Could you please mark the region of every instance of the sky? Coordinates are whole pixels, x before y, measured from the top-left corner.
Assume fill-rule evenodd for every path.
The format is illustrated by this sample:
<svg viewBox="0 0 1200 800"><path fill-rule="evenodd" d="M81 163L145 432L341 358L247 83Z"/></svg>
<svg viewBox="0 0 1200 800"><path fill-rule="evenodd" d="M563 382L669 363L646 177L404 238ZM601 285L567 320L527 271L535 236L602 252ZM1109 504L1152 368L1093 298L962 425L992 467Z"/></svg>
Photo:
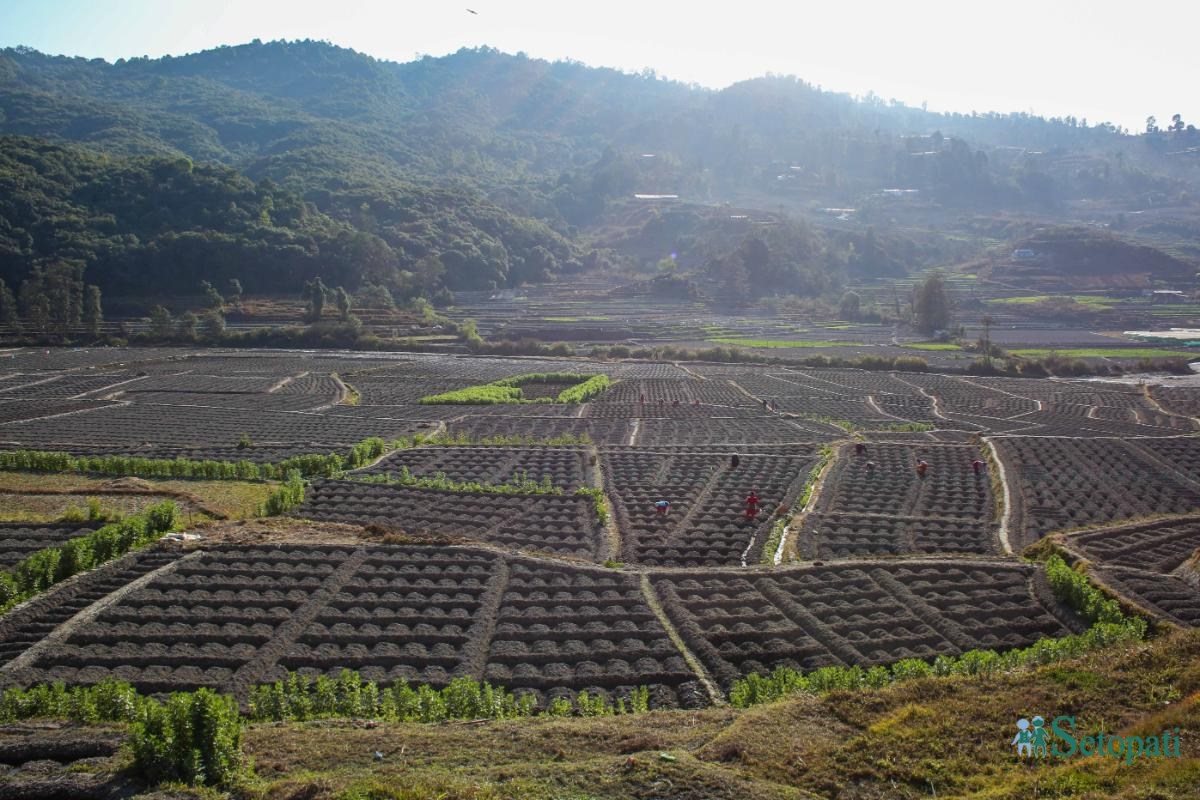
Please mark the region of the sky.
<svg viewBox="0 0 1200 800"><path fill-rule="evenodd" d="M575 0L338 0L331 2L260 0L0 0L0 46L26 45L50 53L105 58L176 55L259 39L321 39L387 60L402 61L483 45L549 59L568 59L630 71L652 68L661 76L717 89L768 73L795 75L821 87L860 96L870 93L938 111L1027 111L1048 116L1070 116L1142 130L1150 114L1162 123L1178 112L1189 122L1200 122L1200 92L1196 91L1196 32L1200 27L1200 0L1056 0L952 1L824 0L672 2L613 0L586 3Z"/></svg>

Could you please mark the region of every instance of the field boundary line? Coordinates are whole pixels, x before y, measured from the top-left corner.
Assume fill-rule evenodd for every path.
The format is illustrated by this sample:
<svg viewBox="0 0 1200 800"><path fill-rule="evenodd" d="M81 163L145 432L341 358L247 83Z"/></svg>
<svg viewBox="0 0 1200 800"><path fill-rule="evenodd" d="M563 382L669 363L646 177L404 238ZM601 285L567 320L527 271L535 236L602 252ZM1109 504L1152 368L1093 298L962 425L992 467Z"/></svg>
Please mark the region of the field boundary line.
<svg viewBox="0 0 1200 800"><path fill-rule="evenodd" d="M657 594L654 589L648 572L643 572L640 577L641 589L647 604L690 669L704 688L714 706L727 706L725 697L699 660L689 648L665 611Z"/></svg>
<svg viewBox="0 0 1200 800"><path fill-rule="evenodd" d="M1118 441L1125 447L1134 451L1137 455L1158 466L1168 473L1177 481L1194 490L1200 491L1200 482L1180 471L1169 461L1163 458L1149 449L1142 446L1135 440L1119 439Z"/></svg>
<svg viewBox="0 0 1200 800"><path fill-rule="evenodd" d="M32 380L27 383L13 385L6 388L6 392L23 389L48 383L59 380L69 374L74 374L76 373L61 372L48 377ZM24 376L29 374L21 372L20 375Z"/></svg>
<svg viewBox="0 0 1200 800"><path fill-rule="evenodd" d="M345 559L289 618L277 628L271 638L260 647L254 658L240 666L229 680L234 695L244 703L252 686L264 681L265 674L273 667L332 598L367 559L370 553L365 545L360 545Z"/></svg>
<svg viewBox="0 0 1200 800"><path fill-rule="evenodd" d="M917 390L919 394L925 397L931 401L933 415L937 418L951 422L958 422L946 416L942 411L940 407L940 402L937 396L929 393L924 387L907 380L897 375L895 379Z"/></svg>
<svg viewBox="0 0 1200 800"><path fill-rule="evenodd" d="M978 644L959 624L948 617L902 583L881 566L877 566L868 573L872 580L895 599L908 608L919 621L931 630L940 638L966 651L977 648Z"/></svg>
<svg viewBox="0 0 1200 800"><path fill-rule="evenodd" d="M282 378L266 391L267 394L273 394L278 392L285 386L289 384L298 378L302 378L310 374L310 371L304 371L297 375L289 375Z"/></svg>
<svg viewBox="0 0 1200 800"><path fill-rule="evenodd" d="M984 441L987 446L992 459L996 463L999 480L1002 488L1003 512L1000 517L998 535L1004 554L1013 554L1009 533L1014 509L1011 484L1008 479L1006 466L992 437L984 437Z"/></svg>
<svg viewBox="0 0 1200 800"><path fill-rule="evenodd" d="M331 403L326 403L307 410L310 412L318 412L333 409L341 405L345 405L347 400L351 395L350 387L345 382L337 373L332 372L327 375L338 385L338 397Z"/></svg>
<svg viewBox="0 0 1200 800"><path fill-rule="evenodd" d="M2 423L4 427L11 426L17 426L56 418L96 412L113 408L133 405L129 400L111 401L98 399L94 402L112 403L112 405L106 405L90 408L79 409L24 419L14 420ZM52 447L62 447L62 445L48 445Z"/></svg>
<svg viewBox="0 0 1200 800"><path fill-rule="evenodd" d="M851 642L823 622L800 603L790 597L769 577L761 577L750 582L780 613L848 666L862 664L868 660Z"/></svg>
<svg viewBox="0 0 1200 800"><path fill-rule="evenodd" d="M508 559L502 555L497 560L497 566L492 578L480 599L480 607L478 612L482 617L478 635L471 635L463 649L462 664L476 680L483 681L488 659L487 658L498 622L498 616L502 606L504 595L510 583L511 569ZM473 632L474 625L468 630Z"/></svg>
<svg viewBox="0 0 1200 800"><path fill-rule="evenodd" d="M592 467L595 487L599 489L609 510L608 518L604 527L607 534L609 553L609 558L614 561L620 561L622 544L620 529L616 521L616 506L609 497L605 488L604 472L600 462L600 455L597 447L594 443L584 451L596 460Z"/></svg>
<svg viewBox="0 0 1200 800"><path fill-rule="evenodd" d="M159 578L175 571L181 564L199 557L203 551L198 550L187 554L143 575L85 607L8 663L0 667L0 671L11 673L31 666L44 651L61 646L79 628L94 622L99 615L125 598Z"/></svg>
<svg viewBox="0 0 1200 800"><path fill-rule="evenodd" d="M628 441L625 446L635 446L640 429L640 418L635 418L630 421L630 431Z"/></svg>
<svg viewBox="0 0 1200 800"><path fill-rule="evenodd" d="M1190 432L1196 433L1196 424L1200 422L1200 418L1191 416L1176 412L1171 411L1162 405L1158 398L1155 398L1150 384L1143 384L1143 394L1150 404L1159 412L1165 415L1176 418L1186 420L1192 424Z"/></svg>
<svg viewBox="0 0 1200 800"><path fill-rule="evenodd" d="M1018 399L1034 402L1036 406L1035 411L1039 411L1043 409L1043 402L1038 399L1025 396L1004 389L988 386L977 382L971 378L967 377L956 377L956 379L985 391L992 391ZM1031 411L1017 416L1034 412Z"/></svg>
<svg viewBox="0 0 1200 800"><path fill-rule="evenodd" d="M844 443L833 443L832 452L813 483L811 492L805 505L789 522L782 535L780 545L773 559L773 565L777 566L782 563L782 558L789 535L792 530L799 532L815 508L827 478L839 459L843 451L848 445Z"/></svg>
<svg viewBox="0 0 1200 800"><path fill-rule="evenodd" d="M688 367L677 362L670 362L676 367L695 378L699 380L709 380L706 376L698 374Z"/></svg>
<svg viewBox="0 0 1200 800"><path fill-rule="evenodd" d="M866 395L866 404L873 410L882 415L894 419L907 423L912 423L916 421L912 420L909 420L883 410L878 404L874 395Z"/></svg>
<svg viewBox="0 0 1200 800"><path fill-rule="evenodd" d="M116 382L97 389L92 390L75 395L67 399L73 400L80 399L105 399L104 396L94 397L91 395L96 395L102 392L108 392L116 387L139 381L146 380L151 376L143 375Z"/></svg>

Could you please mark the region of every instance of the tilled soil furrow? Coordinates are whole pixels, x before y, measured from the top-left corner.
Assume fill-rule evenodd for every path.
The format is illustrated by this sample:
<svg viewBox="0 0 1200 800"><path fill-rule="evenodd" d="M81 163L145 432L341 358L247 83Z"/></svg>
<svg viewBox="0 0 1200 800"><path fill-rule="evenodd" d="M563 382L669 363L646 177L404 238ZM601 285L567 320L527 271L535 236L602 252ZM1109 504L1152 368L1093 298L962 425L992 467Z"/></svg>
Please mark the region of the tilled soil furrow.
<svg viewBox="0 0 1200 800"><path fill-rule="evenodd" d="M931 605L911 591L885 569L878 568L870 570L871 577L885 590L900 601L933 632L964 652L977 646L976 640L968 634L955 622L944 615Z"/></svg>
<svg viewBox="0 0 1200 800"><path fill-rule="evenodd" d="M253 659L240 666L234 673L231 680L231 688L240 701L245 701L254 686L265 681L273 667L327 604L350 579L358 568L365 562L369 554L367 547L358 547L329 575L320 588L310 594L306 602L289 616L287 620L277 627L270 639L259 648Z"/></svg>
<svg viewBox="0 0 1200 800"><path fill-rule="evenodd" d="M478 680L483 680L489 651L496 628L499 611L504 594L508 587L510 578L510 569L506 559L497 559L495 563L495 572L489 580L474 622L467 632L468 642L461 650L462 664L462 672L471 676Z"/></svg>
<svg viewBox="0 0 1200 800"><path fill-rule="evenodd" d="M847 640L798 603L768 578L761 578L753 582L755 587L786 617L807 633L811 637L826 647L845 665L850 665L866 663L868 659Z"/></svg>

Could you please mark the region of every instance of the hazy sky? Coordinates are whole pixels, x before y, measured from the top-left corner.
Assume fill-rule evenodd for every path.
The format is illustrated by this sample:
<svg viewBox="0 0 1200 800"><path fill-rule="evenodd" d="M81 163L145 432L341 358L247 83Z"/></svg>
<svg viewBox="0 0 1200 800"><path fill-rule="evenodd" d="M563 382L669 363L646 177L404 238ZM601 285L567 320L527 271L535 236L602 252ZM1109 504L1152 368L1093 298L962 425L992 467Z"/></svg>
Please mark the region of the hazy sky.
<svg viewBox="0 0 1200 800"><path fill-rule="evenodd" d="M568 0L333 1L287 0L0 0L0 46L25 44L47 52L106 58L184 53L255 39L322 39L385 59L407 61L419 54L441 55L468 46L486 45L545 58L566 58L633 71L649 66L663 76L716 88L769 72L793 74L829 89L860 95L869 92L937 110L1029 111L1052 116L1069 115L1141 129L1150 113L1162 121L1179 112L1189 122L1200 122L1200 94L1196 85L1200 0L1064 0L948 1L823 0L672 2L609 0L585 3Z"/></svg>

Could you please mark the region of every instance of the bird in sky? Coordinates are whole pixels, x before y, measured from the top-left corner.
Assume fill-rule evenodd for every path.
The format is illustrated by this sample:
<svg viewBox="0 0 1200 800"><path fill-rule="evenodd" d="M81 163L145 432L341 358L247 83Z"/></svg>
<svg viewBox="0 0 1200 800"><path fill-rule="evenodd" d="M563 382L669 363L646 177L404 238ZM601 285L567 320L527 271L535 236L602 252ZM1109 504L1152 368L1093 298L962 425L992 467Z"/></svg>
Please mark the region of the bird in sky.
<svg viewBox="0 0 1200 800"><path fill-rule="evenodd" d="M467 12L473 15L478 15L478 12L474 11L473 9L467 8L466 9Z"/></svg>

